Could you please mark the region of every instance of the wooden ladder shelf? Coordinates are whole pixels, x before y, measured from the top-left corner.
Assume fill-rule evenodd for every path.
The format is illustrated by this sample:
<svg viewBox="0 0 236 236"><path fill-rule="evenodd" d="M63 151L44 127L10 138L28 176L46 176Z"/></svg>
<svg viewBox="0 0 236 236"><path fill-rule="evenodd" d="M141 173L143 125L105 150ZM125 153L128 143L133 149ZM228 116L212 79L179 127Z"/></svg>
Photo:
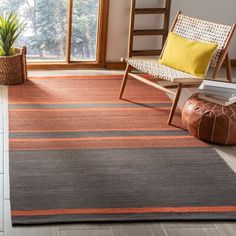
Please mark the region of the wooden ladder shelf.
<svg viewBox="0 0 236 236"><path fill-rule="evenodd" d="M162 46L163 46L168 35L169 26L169 22L171 5L171 0L164 0L165 2L165 7L163 8L136 8L136 0L131 0L130 22L129 27L129 38L128 49L128 53L127 57L138 56L157 56L161 54L161 49L159 50L133 50L134 38L136 36L154 36L158 35L162 36ZM164 17L164 24L162 29L135 29L135 16L138 15L146 15L150 14L156 14L163 15Z"/></svg>

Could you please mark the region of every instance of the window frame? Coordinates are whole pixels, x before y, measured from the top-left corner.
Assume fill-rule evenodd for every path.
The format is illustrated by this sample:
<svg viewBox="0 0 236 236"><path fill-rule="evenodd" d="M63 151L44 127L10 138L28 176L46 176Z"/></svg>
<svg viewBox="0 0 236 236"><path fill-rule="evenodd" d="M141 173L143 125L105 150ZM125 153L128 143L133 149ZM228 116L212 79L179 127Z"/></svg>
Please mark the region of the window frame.
<svg viewBox="0 0 236 236"><path fill-rule="evenodd" d="M71 61L71 53L72 31L72 22L73 4L73 0L68 0L67 24L67 29L66 52L66 61L27 61L27 68L30 69L77 69L81 68L85 69L94 68L104 68L106 65L106 57L107 35L108 27L109 5L109 0L99 0L98 19L97 43L96 57L96 61Z"/></svg>

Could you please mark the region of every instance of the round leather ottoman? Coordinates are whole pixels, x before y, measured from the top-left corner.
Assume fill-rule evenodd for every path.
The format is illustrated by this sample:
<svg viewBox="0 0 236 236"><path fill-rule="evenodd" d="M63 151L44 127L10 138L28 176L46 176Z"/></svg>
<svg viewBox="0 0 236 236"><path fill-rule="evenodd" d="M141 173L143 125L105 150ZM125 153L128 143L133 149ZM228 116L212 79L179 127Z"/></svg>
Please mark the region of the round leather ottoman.
<svg viewBox="0 0 236 236"><path fill-rule="evenodd" d="M186 102L183 108L182 113L182 121L187 130L194 136L204 141L212 143L228 145L236 145L236 103L225 107L217 104L200 99L197 94L192 95Z"/></svg>

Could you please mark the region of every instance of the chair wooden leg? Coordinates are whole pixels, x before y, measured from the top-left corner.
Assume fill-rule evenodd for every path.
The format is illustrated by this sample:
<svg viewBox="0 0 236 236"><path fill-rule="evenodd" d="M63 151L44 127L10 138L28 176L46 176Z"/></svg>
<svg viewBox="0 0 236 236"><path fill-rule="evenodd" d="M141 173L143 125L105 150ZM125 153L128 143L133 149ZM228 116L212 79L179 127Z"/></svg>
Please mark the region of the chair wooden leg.
<svg viewBox="0 0 236 236"><path fill-rule="evenodd" d="M177 92L176 93L172 106L169 116L168 122L168 126L169 124L170 126L173 119L174 114L177 107L178 102L180 97L182 88L182 84L180 84L182 83L178 84Z"/></svg>
<svg viewBox="0 0 236 236"><path fill-rule="evenodd" d="M121 99L125 88L128 77L128 73L130 72L131 67L128 63L126 69L126 70L123 78L120 90L119 99Z"/></svg>
<svg viewBox="0 0 236 236"><path fill-rule="evenodd" d="M232 71L230 59L229 54L227 53L225 58L226 66L226 72L227 78L229 82L232 82Z"/></svg>

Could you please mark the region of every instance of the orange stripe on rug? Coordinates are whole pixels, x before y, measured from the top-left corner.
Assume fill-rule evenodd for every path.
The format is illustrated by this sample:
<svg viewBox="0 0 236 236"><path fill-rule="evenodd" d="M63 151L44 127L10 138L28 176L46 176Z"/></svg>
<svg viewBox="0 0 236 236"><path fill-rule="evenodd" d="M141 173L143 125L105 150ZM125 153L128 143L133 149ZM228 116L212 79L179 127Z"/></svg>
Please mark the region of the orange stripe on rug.
<svg viewBox="0 0 236 236"><path fill-rule="evenodd" d="M93 129L75 130L77 129L69 130L36 130L38 131L32 130L13 130L13 129L8 132L13 133L28 133L32 132L32 133L36 132L43 133L48 133L48 132L52 133L56 132L55 133L61 132L59 133L68 132L81 132L98 131L132 131L130 130L134 131L174 131L179 130L179 128L175 128L171 126L168 127L170 128L161 128L157 129L151 128L145 128L145 130L143 128L127 129Z"/></svg>
<svg viewBox="0 0 236 236"><path fill-rule="evenodd" d="M157 207L151 208L153 207L139 208L109 208L81 209L63 209L43 210L39 210L19 211L17 210L11 211L12 216L33 216L54 215L59 215L64 214L62 215L77 214L130 214L139 213L143 214L152 213L197 213L206 212L204 213L210 212L208 213L217 212L235 212L236 210L236 206L204 206L202 207Z"/></svg>
<svg viewBox="0 0 236 236"><path fill-rule="evenodd" d="M22 141L14 142L10 142L10 148L13 150L68 150L73 149L71 150L86 149L103 149L109 147L109 149L124 148L168 148L177 147L181 148L186 147L207 147L208 144L199 141L193 138L186 138L186 137L179 139L175 138L169 139L163 139L153 138L148 139L148 143L144 142L144 139L130 139L125 137L122 139L105 139L107 140L101 139L93 140L89 139L85 140L78 140L74 141L69 139L66 141L60 140L56 141L46 140L39 140L35 139L35 140L30 139Z"/></svg>
<svg viewBox="0 0 236 236"><path fill-rule="evenodd" d="M112 79L121 78L123 77L122 73L121 75L104 75L84 76L75 75L67 76L36 76L28 77L28 80L41 79L92 79L90 80L95 79L103 79L101 78L108 79Z"/></svg>
<svg viewBox="0 0 236 236"><path fill-rule="evenodd" d="M38 100L37 102L29 101L30 102L22 101L17 101L9 102L10 106L12 104L23 104L21 105L28 104L58 104L62 105L67 104L105 104L129 104L131 103L123 100L118 101L110 100L92 101L94 100L84 101L75 101L65 102L67 101L59 102L54 101L52 102L44 101L40 101ZM151 103L156 104L160 103L163 104L172 104L169 100L165 100L158 102L155 100L134 100L136 101L132 103L135 105L147 105Z"/></svg>
<svg viewBox="0 0 236 236"><path fill-rule="evenodd" d="M39 111L46 111L44 110L50 111L54 111L65 112L65 110L68 111L73 111L77 110L84 111L98 111L100 110L105 111L116 110L120 111L139 110L137 111L143 110L147 110L151 108L149 107L128 107L130 108L124 107L99 107L93 108L95 107L90 107L88 108L42 108L34 108L24 109L20 108L14 109L14 108L9 110L15 112L22 112ZM154 109L165 110L170 110L170 107L153 107L155 106L151 107Z"/></svg>
<svg viewBox="0 0 236 236"><path fill-rule="evenodd" d="M137 140L141 140L156 139L154 140L162 139L160 140L169 139L177 139L175 138L182 139L194 139L191 135L179 136L156 136L151 135L153 136L116 136L96 137L92 137L74 138L12 138L11 137L10 142L26 142L30 140L30 142L51 141L74 141L87 141L96 140L100 141L105 140L133 140L133 139Z"/></svg>

